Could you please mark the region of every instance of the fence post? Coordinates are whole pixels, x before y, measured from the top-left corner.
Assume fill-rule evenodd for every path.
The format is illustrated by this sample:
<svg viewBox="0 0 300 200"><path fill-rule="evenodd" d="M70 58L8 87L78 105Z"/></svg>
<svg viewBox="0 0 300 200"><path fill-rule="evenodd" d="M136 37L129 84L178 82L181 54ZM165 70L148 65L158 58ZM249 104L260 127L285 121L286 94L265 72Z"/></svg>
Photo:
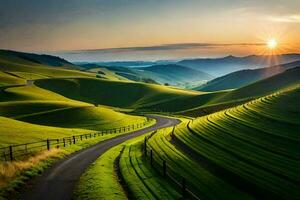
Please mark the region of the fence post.
<svg viewBox="0 0 300 200"><path fill-rule="evenodd" d="M145 135L144 142L144 153L146 157L147 155L147 137Z"/></svg>
<svg viewBox="0 0 300 200"><path fill-rule="evenodd" d="M50 150L50 144L49 139L46 140L47 146L47 150Z"/></svg>
<svg viewBox="0 0 300 200"><path fill-rule="evenodd" d="M59 139L57 139L57 148L59 148Z"/></svg>
<svg viewBox="0 0 300 200"><path fill-rule="evenodd" d="M63 139L63 146L65 147L66 146L65 139L64 137Z"/></svg>
<svg viewBox="0 0 300 200"><path fill-rule="evenodd" d="M3 152L4 161L7 161L6 157L5 148Z"/></svg>
<svg viewBox="0 0 300 200"><path fill-rule="evenodd" d="M80 139L82 142L82 135L80 135Z"/></svg>
<svg viewBox="0 0 300 200"><path fill-rule="evenodd" d="M75 136L73 136L73 144L77 143L76 142Z"/></svg>
<svg viewBox="0 0 300 200"><path fill-rule="evenodd" d="M182 181L182 196L185 197L186 193L186 180L183 176Z"/></svg>
<svg viewBox="0 0 300 200"><path fill-rule="evenodd" d="M90 132L90 139L92 137Z"/></svg>
<svg viewBox="0 0 300 200"><path fill-rule="evenodd" d="M150 162L152 168L153 166L153 150L151 148L150 153Z"/></svg>
<svg viewBox="0 0 300 200"><path fill-rule="evenodd" d="M10 160L13 161L13 150L11 145L10 144L9 149Z"/></svg>
<svg viewBox="0 0 300 200"><path fill-rule="evenodd" d="M166 176L166 169L167 169L166 165L166 161L164 159L163 161L163 176Z"/></svg>

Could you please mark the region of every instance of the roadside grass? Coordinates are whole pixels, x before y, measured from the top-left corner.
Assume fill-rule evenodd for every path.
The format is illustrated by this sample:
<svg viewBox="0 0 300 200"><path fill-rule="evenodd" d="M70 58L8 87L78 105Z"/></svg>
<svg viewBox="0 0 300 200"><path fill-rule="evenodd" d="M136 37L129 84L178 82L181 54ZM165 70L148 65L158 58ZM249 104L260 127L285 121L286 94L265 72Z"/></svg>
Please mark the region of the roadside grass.
<svg viewBox="0 0 300 200"><path fill-rule="evenodd" d="M148 162L143 159L142 154L142 145L145 135L143 135L125 142L109 150L96 160L83 175L80 179L73 196L77 200L86 199L90 200L97 199L125 199L129 198L136 199L179 199L180 195L174 188L155 171L149 166Z"/></svg>
<svg viewBox="0 0 300 200"><path fill-rule="evenodd" d="M124 192L122 187L119 182L118 177L115 170L115 161L119 155L123 145L119 145L111 149L106 152L93 163L81 177L76 187L73 197L75 200L79 200L83 199L90 200L102 199L113 200L118 200L127 199L126 195Z"/></svg>
<svg viewBox="0 0 300 200"><path fill-rule="evenodd" d="M123 179L125 185L128 190L130 200L131 199L180 199L181 195L175 187L169 181L165 179L156 171L151 167L148 161L144 159L142 150L144 138L140 138L139 140L133 141L125 146L124 150L121 154L119 168L120 166L120 172Z"/></svg>
<svg viewBox="0 0 300 200"><path fill-rule="evenodd" d="M255 186L251 192L256 193L260 191L261 195L272 196L277 199L297 199L299 195L300 165L300 139L299 135L300 109L300 89L299 85L294 85L293 87L258 99L242 105L206 116L195 119L189 126L181 125L175 130L175 136L189 148L200 156L204 157L222 168L234 173L242 179L252 183Z"/></svg>

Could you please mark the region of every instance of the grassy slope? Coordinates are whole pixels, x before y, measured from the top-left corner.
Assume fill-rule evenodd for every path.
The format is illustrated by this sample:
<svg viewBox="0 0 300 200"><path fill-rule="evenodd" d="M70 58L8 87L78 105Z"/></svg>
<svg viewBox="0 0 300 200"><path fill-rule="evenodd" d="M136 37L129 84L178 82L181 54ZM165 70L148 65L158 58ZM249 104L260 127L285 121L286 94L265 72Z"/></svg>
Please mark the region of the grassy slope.
<svg viewBox="0 0 300 200"><path fill-rule="evenodd" d="M32 124L4 117L0 117L0 145L1 147L6 146L10 144L16 144L29 142L39 140L43 140L49 138L58 138L67 136L81 134L88 133L92 132L90 130L78 129L60 128L56 127L44 126Z"/></svg>
<svg viewBox="0 0 300 200"><path fill-rule="evenodd" d="M177 129L175 135L190 148L202 156L212 161L222 168L234 173L255 185L255 188L261 188L265 194L269 193L280 199L296 199L299 195L299 167L300 163L299 159L300 143L299 133L300 111L300 86L290 87L290 90L263 97L240 106L203 117L194 120L190 127L194 132L190 132L187 128L183 127ZM258 189L254 189L254 192Z"/></svg>
<svg viewBox="0 0 300 200"><path fill-rule="evenodd" d="M221 179L217 177L203 167L199 165L194 161L187 155L178 150L170 141L170 133L172 129L168 128L160 131L148 140L148 143L152 150L153 149L154 159L160 159L157 161L165 160L167 164L168 168L168 173L172 173L174 178L180 181L182 177L185 177L187 181L187 187L193 190L194 194L203 199L252 199L251 197L228 184ZM176 174L175 176L174 171Z"/></svg>
<svg viewBox="0 0 300 200"><path fill-rule="evenodd" d="M284 72L266 79L262 80L246 86L233 91L229 93L218 99L214 99L216 103L227 101L231 101L237 99L244 99L262 96L270 94L279 90L282 89L286 88L294 84L300 83L300 67L299 67L287 70Z"/></svg>
<svg viewBox="0 0 300 200"><path fill-rule="evenodd" d="M93 105L78 101L72 100L60 95L47 90L42 89L33 85L33 86L10 87L4 90L0 91L0 112L1 134L0 141L1 145L12 143L21 143L39 139L43 139L56 137L60 137L64 135L70 135L84 133L87 131L104 129L134 124L144 122L145 118L126 115L105 107L95 107ZM24 123L20 121L29 122L31 123ZM82 130L74 130L80 128ZM37 124L46 126L39 126Z"/></svg>
<svg viewBox="0 0 300 200"><path fill-rule="evenodd" d="M21 84L25 84L25 80L24 80L21 78L14 76L11 74L10 74L0 71L0 88L1 86L12 85Z"/></svg>
<svg viewBox="0 0 300 200"><path fill-rule="evenodd" d="M87 77L94 77L95 75L91 73L78 71L76 70L72 70L61 68L57 68L50 66L42 64L34 63L17 57L5 56L4 56L0 54L0 71L14 72L18 72L36 74L40 76L53 77L67 77L71 76L72 77L76 76Z"/></svg>
<svg viewBox="0 0 300 200"><path fill-rule="evenodd" d="M194 106L193 108L182 111L177 113L189 116L199 116L217 111L238 105L255 98L261 97L283 89L296 85L300 83L300 67L284 71L284 72L262 80L246 86L235 90L227 91L223 91L223 94L216 96L206 103L198 107ZM216 94L214 92L210 94Z"/></svg>
<svg viewBox="0 0 300 200"><path fill-rule="evenodd" d="M192 91L187 91L153 84L135 83L131 82L113 81L106 80L90 79L79 78L77 79L54 79L40 80L35 83L41 87L64 95L70 98L92 103L97 103L106 105L111 106L127 108L135 108L146 105L153 104L165 101L172 99L184 98L194 96L201 93Z"/></svg>
<svg viewBox="0 0 300 200"><path fill-rule="evenodd" d="M105 79L117 81L119 80L124 81L130 81L130 80L122 76L120 76L113 71L106 68L93 68L89 70L87 70L87 71L95 73L97 73L97 76Z"/></svg>

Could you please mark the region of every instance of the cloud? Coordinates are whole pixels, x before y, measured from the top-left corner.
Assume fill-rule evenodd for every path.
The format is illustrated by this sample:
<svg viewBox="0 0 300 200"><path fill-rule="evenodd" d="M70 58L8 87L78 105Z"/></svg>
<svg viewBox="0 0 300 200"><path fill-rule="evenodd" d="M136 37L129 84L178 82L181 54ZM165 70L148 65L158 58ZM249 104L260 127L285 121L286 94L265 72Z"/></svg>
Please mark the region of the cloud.
<svg viewBox="0 0 300 200"><path fill-rule="evenodd" d="M261 46L266 44L264 43L225 43L221 44L217 43L177 43L175 44L166 44L151 46L146 46L130 47L114 48L98 49L94 49L78 50L59 52L62 53L68 54L97 53L124 53L129 52L148 51L164 51L177 50L196 49L200 49L215 48L219 47L236 46Z"/></svg>
<svg viewBox="0 0 300 200"><path fill-rule="evenodd" d="M279 22L292 23L300 23L300 14L298 15L294 15L278 16L274 16L267 18L271 21Z"/></svg>

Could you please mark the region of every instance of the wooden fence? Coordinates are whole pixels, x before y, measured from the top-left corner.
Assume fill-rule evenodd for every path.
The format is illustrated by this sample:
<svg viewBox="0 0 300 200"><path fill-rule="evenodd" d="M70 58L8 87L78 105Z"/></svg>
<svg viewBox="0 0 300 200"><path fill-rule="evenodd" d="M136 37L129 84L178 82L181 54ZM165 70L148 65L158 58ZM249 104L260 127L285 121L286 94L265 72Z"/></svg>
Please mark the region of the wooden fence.
<svg viewBox="0 0 300 200"><path fill-rule="evenodd" d="M141 123L136 124L115 128L102 130L97 132L87 133L89 134L75 135L61 138L41 140L39 141L21 144L15 144L0 148L0 161L11 161L21 159L34 153L45 150L49 150L52 148L56 148L65 147L70 145L75 144L80 141L92 138L99 136L102 136L106 134L112 134L123 133L127 131L132 131L142 127L151 122L151 119Z"/></svg>
<svg viewBox="0 0 300 200"><path fill-rule="evenodd" d="M200 200L200 198L197 194L198 192L196 187L188 183L188 182L185 177L184 177L168 167L168 165L167 161L161 158L157 152L148 145L147 140L153 136L156 132L156 131L150 135L145 137L143 148L144 153L142 154L145 156L146 160L149 160L150 164L150 166L154 169L165 178L172 182L181 192L183 200L184 199L193 199ZM175 125L172 131L172 133L173 133L175 129Z"/></svg>

